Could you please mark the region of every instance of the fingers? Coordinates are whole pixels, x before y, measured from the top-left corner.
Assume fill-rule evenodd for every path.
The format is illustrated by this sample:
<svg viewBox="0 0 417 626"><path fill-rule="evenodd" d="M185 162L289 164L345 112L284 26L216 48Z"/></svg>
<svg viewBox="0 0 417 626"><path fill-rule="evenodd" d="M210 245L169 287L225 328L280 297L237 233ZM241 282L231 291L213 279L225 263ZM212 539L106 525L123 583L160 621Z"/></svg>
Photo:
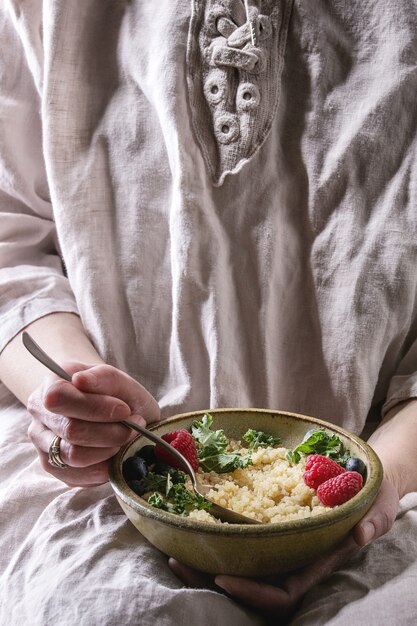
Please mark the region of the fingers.
<svg viewBox="0 0 417 626"><path fill-rule="evenodd" d="M142 385L125 373L109 365L98 365L83 371L79 372L73 375L72 382L75 387L81 391L92 394L100 394L119 398L131 408L132 412L141 415L148 422L156 421L160 419L160 410L156 401L153 397Z"/></svg>
<svg viewBox="0 0 417 626"><path fill-rule="evenodd" d="M107 460L115 454L121 446L135 437L136 433L120 422L127 419L143 426L149 421L159 419L160 415L159 407L152 395L141 385L126 374L110 366L104 365L92 366L71 363L63 365L72 376L71 383L53 376L48 376L43 384L29 397L28 410L33 419L27 434L36 447L43 468L67 484L74 485L100 484L108 480ZM48 450L55 435L60 437L60 455L67 468L54 468L48 462Z"/></svg>
<svg viewBox="0 0 417 626"><path fill-rule="evenodd" d="M278 608L280 617L284 617L292 612L294 603L288 592L283 589L257 581L243 578L222 575L216 576L213 583L213 577L197 571L171 558L168 563L171 569L178 578L186 585L193 588L202 588L214 590L219 592L224 591L243 604L262 611L264 613L276 614Z"/></svg>
<svg viewBox="0 0 417 626"><path fill-rule="evenodd" d="M398 512L399 504L399 499L397 490L385 477L382 482L380 490L372 506L364 517L356 526L353 530L353 536L358 545L362 547L388 532L391 528Z"/></svg>
<svg viewBox="0 0 417 626"><path fill-rule="evenodd" d="M114 421L117 410L121 405L120 400L88 394L84 394L65 381L54 381L47 389L45 393L38 389L28 400L28 410L32 418L66 441L76 446L99 447L119 447L129 441L132 437L132 431L124 425ZM129 407L124 404L123 409L124 415L133 421L145 425L143 418L138 415L131 415ZM34 428L32 441L37 445L37 436L41 429ZM57 413L61 409L65 414ZM70 416L79 412L74 418Z"/></svg>
<svg viewBox="0 0 417 626"><path fill-rule="evenodd" d="M29 439L34 443L39 457L41 467L48 473L52 475L69 486L92 486L102 484L108 481L108 461L99 459L104 455L110 458L113 454L113 450L102 451L94 458L87 449L83 450L79 458L77 453L69 452L64 441L60 441L60 455L63 462L68 464L73 462L75 467L60 468L56 468L50 465L48 461L48 454L49 448L56 435L40 423L33 421L29 427L28 432Z"/></svg>
<svg viewBox="0 0 417 626"><path fill-rule="evenodd" d="M183 564L172 558L169 558L168 564L175 575L187 586L193 588L203 588L220 590L213 584L213 576L208 575L193 569Z"/></svg>
<svg viewBox="0 0 417 626"><path fill-rule="evenodd" d="M294 602L298 602L311 587L325 580L335 571L339 568L347 561L360 551L360 548L352 536L350 535L334 549L304 568L299 572L288 577L283 586L288 592Z"/></svg>
<svg viewBox="0 0 417 626"><path fill-rule="evenodd" d="M222 575L215 577L215 583L229 594L244 604L253 608L259 609L263 612L268 613L272 613L279 611L281 616L289 614L293 607L292 599L286 590L259 581Z"/></svg>
<svg viewBox="0 0 417 626"><path fill-rule="evenodd" d="M349 537L336 549L295 574L291 575L278 587L259 581L229 576L220 575L215 578L215 583L236 599L252 608L260 610L265 613L270 614L278 613L282 617L289 615L295 611L299 603L310 588L328 578L332 572L360 550L353 538Z"/></svg>
<svg viewBox="0 0 417 626"><path fill-rule="evenodd" d="M60 455L63 462L73 468L86 468L106 461L116 454L119 448L117 446L99 447L87 447L74 444L67 440L62 439L60 443ZM43 454L46 462L48 459L48 452L52 441L57 433L36 420L32 420L28 430L28 436L37 449L39 454ZM49 470L51 466L48 464L45 468Z"/></svg>
<svg viewBox="0 0 417 626"><path fill-rule="evenodd" d="M119 447L133 438L136 434L118 422L127 418L145 427L146 422L143 416L136 409L145 407L144 413L149 417L159 417L159 408L153 397L137 382L114 368L103 366L97 375L93 375L99 382L99 387L105 387L109 371L111 372L110 381L121 379L119 389L126 399L131 401L134 395L136 404L131 407L118 397L99 392L96 386L96 392L84 392L69 382L52 377L46 380L44 392L37 390L29 399L28 410L33 417L43 423L53 432L75 446L98 447ZM145 405L138 406L137 400L139 396L145 403L151 401L150 412L147 412ZM116 383L106 386L112 394L118 391ZM87 376L93 368L89 368L80 373ZM129 386L130 398L123 386ZM132 387L139 391L135 395ZM83 385L85 380L81 379Z"/></svg>
<svg viewBox="0 0 417 626"><path fill-rule="evenodd" d="M130 417L131 411L128 405L124 402L113 396L90 393L85 393L76 388L72 383L61 380L58 380L50 385L45 392L43 398L43 404L50 412L64 414L70 417L75 417L82 420L102 422L105 421L112 421L116 422Z"/></svg>
<svg viewBox="0 0 417 626"><path fill-rule="evenodd" d="M95 486L106 483L108 480L108 462L106 461L92 465L87 468L75 468L71 467L65 468L53 468L48 462L48 456L38 451L41 467L48 473L67 485L71 487L84 487Z"/></svg>

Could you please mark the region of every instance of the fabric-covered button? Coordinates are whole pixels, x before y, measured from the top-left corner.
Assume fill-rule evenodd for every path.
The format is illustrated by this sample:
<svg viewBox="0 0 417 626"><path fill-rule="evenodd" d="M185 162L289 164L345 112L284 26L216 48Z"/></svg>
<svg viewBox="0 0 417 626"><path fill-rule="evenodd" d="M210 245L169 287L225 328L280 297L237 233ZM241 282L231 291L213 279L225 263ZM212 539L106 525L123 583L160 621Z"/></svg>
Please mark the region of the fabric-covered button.
<svg viewBox="0 0 417 626"><path fill-rule="evenodd" d="M217 138L220 143L224 144L228 144L237 140L239 136L239 125L235 115L230 114L226 113L221 115L215 119L214 129Z"/></svg>
<svg viewBox="0 0 417 626"><path fill-rule="evenodd" d="M249 82L245 82L240 84L237 90L236 97L236 105L238 111L251 111L255 109L259 106L260 100L260 92L257 86Z"/></svg>
<svg viewBox="0 0 417 626"><path fill-rule="evenodd" d="M209 104L215 105L226 99L227 89L227 81L223 71L214 69L210 73L204 85L204 93L207 100Z"/></svg>

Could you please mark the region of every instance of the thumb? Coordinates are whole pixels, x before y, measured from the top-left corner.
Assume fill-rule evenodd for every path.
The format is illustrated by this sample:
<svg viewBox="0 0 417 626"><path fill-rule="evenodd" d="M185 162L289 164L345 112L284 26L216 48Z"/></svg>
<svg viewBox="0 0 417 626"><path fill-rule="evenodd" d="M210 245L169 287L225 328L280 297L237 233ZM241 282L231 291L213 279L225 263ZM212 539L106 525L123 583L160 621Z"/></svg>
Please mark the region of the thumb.
<svg viewBox="0 0 417 626"><path fill-rule="evenodd" d="M126 373L112 366L104 364L91 367L90 369L78 372L74 375L72 381L75 387L84 392L108 395L122 400L129 406L133 414L137 414L143 417L147 423L160 420L160 410L157 402L151 394L141 384Z"/></svg>
<svg viewBox="0 0 417 626"><path fill-rule="evenodd" d="M399 497L396 489L385 477L382 482L380 490L373 504L369 510L352 531L356 543L361 547L365 546L386 533L391 529L397 515L399 506Z"/></svg>

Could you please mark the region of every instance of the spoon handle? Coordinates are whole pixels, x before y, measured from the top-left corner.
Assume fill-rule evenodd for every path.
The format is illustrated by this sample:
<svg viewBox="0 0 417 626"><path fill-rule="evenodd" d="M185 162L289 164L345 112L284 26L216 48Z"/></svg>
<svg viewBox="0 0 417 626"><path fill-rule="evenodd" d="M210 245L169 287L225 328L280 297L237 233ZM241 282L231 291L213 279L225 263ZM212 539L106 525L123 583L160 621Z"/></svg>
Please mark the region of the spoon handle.
<svg viewBox="0 0 417 626"><path fill-rule="evenodd" d="M159 436L145 428L129 420L121 420L122 424L138 432L151 441L162 446L180 462L190 477L195 488L197 485L194 471L187 459L172 446ZM46 353L35 341L28 332L23 331L22 336L23 343L27 350L40 362L58 376L70 382L72 379L71 375L67 372Z"/></svg>
<svg viewBox="0 0 417 626"><path fill-rule="evenodd" d="M24 331L22 333L22 340L25 347L36 359L60 377L70 382L71 382L72 378L69 373L68 373L55 362L50 356L45 353L30 335L28 332Z"/></svg>

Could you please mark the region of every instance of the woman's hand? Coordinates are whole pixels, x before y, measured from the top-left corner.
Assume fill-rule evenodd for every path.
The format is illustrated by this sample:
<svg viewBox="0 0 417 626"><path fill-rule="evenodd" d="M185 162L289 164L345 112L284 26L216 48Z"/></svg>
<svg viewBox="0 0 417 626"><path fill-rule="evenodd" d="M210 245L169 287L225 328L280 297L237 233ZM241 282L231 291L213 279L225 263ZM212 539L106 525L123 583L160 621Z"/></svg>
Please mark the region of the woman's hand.
<svg viewBox="0 0 417 626"><path fill-rule="evenodd" d="M141 385L125 373L109 365L99 365L89 366L67 361L63 366L72 375L72 382L68 382L53 375L48 375L29 397L28 410L32 418L28 431L29 437L37 449L43 469L71 486L83 486L101 484L108 480L107 460L117 452L120 447L134 437L136 433L119 422L128 419L143 426L160 418L159 406L151 394ZM62 461L69 466L65 468L55 468L48 463L48 450L56 434L61 437L60 454Z"/></svg>
<svg viewBox="0 0 417 626"><path fill-rule="evenodd" d="M351 535L332 552L299 571L287 577L281 577L278 584L274 584L231 576L219 575L214 578L214 584L219 588L225 591L235 600L266 615L273 615L276 623L281 619L288 617L293 614L305 594L315 585L323 581L327 578L346 561L355 555L364 546L386 533L393 525L398 509L399 499L397 490L388 480L384 479L379 493L372 507L364 517L355 527ZM186 584L193 587L213 586L213 578L197 572L170 558L169 564L174 573Z"/></svg>

